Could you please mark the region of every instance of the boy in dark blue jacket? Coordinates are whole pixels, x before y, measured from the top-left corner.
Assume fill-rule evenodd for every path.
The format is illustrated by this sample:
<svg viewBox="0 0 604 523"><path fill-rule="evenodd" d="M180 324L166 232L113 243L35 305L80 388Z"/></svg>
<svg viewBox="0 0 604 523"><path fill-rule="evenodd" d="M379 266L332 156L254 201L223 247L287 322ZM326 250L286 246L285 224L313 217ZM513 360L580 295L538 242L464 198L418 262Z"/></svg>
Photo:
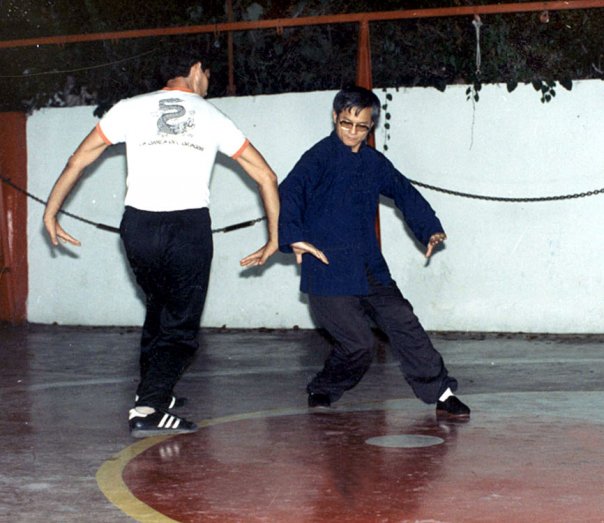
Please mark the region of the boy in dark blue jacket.
<svg viewBox="0 0 604 523"><path fill-rule="evenodd" d="M429 204L385 156L366 144L366 139L379 118L380 101L370 90L355 86L341 90L335 97L333 107L334 132L306 152L280 186L281 210L279 221L279 244L282 252L294 252L298 263L302 264L301 291L308 294L310 306L315 319L328 331L335 341L334 347L323 368L307 386L309 407L328 407L358 383L371 364L374 342L368 315L388 337L406 380L418 398L429 404L436 404L437 412L451 416L468 417L471 410L455 396L457 381L449 375L443 361L392 278L379 247L375 226L375 221L380 195L393 199L417 239L427 247L426 257L430 257L435 249L446 237L442 226Z"/></svg>

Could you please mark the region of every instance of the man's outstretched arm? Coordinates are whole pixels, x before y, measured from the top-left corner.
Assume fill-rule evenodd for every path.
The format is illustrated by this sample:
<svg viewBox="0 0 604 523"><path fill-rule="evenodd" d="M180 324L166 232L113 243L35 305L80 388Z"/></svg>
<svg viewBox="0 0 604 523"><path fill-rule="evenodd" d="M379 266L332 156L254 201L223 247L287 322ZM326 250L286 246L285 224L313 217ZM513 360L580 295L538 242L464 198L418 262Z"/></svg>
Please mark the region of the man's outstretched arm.
<svg viewBox="0 0 604 523"><path fill-rule="evenodd" d="M256 148L250 143L236 159L236 160L250 177L258 184L259 191L267 218L268 240L265 245L256 251L245 257L240 261L240 265L245 267L248 266L263 265L269 257L273 255L278 249L278 225L279 209L280 205L279 200L277 177L268 164Z"/></svg>
<svg viewBox="0 0 604 523"><path fill-rule="evenodd" d="M71 156L53 188L48 199L43 217L44 225L53 245L58 245L59 241L80 246L80 242L65 231L58 222L56 216L60 210L65 200L79 180L85 168L94 162L108 146L97 130L93 129Z"/></svg>

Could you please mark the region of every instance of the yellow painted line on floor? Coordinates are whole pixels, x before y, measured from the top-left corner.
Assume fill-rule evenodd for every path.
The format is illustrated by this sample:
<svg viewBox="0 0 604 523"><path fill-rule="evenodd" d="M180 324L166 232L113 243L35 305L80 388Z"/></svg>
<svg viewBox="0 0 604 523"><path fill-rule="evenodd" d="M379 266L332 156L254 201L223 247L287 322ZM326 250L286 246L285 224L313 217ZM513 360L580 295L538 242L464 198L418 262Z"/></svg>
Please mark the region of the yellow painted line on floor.
<svg viewBox="0 0 604 523"><path fill-rule="evenodd" d="M96 475L97 484L107 499L123 512L140 522L149 523L167 523L176 521L155 510L135 497L125 483L122 475L125 468L131 460L148 449L169 438L170 437L154 437L144 439L126 448L102 464Z"/></svg>
<svg viewBox="0 0 604 523"><path fill-rule="evenodd" d="M178 521L168 517L154 509L134 496L123 479L123 472L129 462L145 451L169 439L179 437L195 437L193 435L153 437L142 439L121 451L103 463L97 472L96 477L97 483L100 489L110 502L123 512L140 523L179 523ZM234 415L201 421L197 423L200 429L214 425L256 418L305 413L307 409L295 409L279 409Z"/></svg>

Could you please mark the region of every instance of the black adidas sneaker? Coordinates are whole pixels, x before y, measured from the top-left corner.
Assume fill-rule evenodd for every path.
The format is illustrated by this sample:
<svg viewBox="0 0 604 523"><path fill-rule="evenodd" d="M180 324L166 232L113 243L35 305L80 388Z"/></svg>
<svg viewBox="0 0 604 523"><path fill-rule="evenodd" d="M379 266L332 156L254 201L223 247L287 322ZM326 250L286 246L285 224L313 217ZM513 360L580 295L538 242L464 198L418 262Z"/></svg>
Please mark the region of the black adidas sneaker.
<svg viewBox="0 0 604 523"><path fill-rule="evenodd" d="M141 438L162 435L170 435L196 432L198 428L196 424L174 414L166 411L158 410L150 414L143 414L134 409L130 409L129 414L129 425L131 435L136 438Z"/></svg>

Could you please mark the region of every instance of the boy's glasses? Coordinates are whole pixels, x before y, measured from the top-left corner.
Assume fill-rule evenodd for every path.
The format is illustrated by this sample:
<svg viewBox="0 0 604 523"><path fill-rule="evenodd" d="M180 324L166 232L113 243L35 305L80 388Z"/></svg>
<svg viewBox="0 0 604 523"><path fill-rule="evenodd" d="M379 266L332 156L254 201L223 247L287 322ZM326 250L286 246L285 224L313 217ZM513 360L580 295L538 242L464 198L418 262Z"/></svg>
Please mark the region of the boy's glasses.
<svg viewBox="0 0 604 523"><path fill-rule="evenodd" d="M348 120L343 119L338 121L338 123L344 130L349 131L357 131L361 133L367 133L371 130L371 126L364 123L354 123Z"/></svg>

